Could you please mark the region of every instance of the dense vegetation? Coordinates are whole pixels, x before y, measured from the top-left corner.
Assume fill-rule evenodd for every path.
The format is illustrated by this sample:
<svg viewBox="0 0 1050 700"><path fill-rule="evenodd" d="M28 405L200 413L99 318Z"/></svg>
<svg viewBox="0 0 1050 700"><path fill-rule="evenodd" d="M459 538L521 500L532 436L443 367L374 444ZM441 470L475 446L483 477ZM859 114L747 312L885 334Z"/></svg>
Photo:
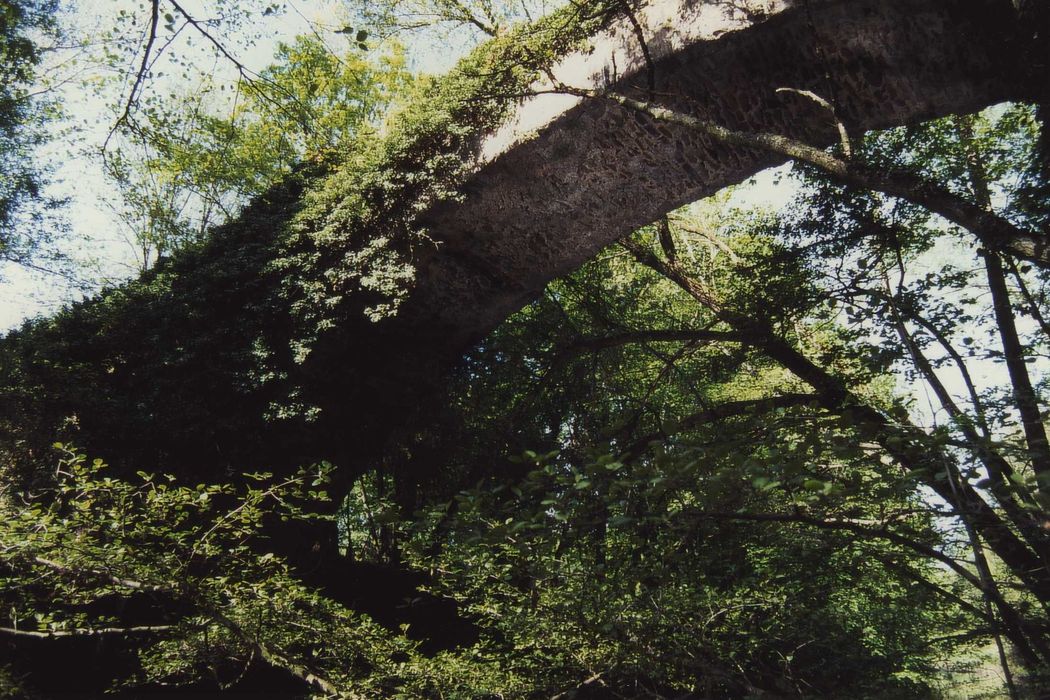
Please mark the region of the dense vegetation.
<svg viewBox="0 0 1050 700"><path fill-rule="evenodd" d="M395 314L412 278L412 252L427 239L417 217L429 203L455 196L474 137L502 120L508 101L556 56L628 7L579 4L519 30L506 32L504 11L471 16L495 37L441 80L408 77L396 50L375 59L357 44L335 62L308 38L286 46L265 79L289 99L278 120L260 97L226 122L191 111L139 126L148 154L111 159L145 242L141 276L8 334L0 343L0 645L0 697L45 697L67 690L142 693L268 692L286 697L940 697L982 652L1004 680L990 691L1034 695L1049 682L1049 450L1044 425L1048 274L984 231L934 216L918 196L884 194L799 157L795 202L783 213L741 208L729 192L682 209L619 242L547 290L449 368L406 397L376 381L365 361L397 346L359 346L377 320ZM860 173L882 173L946 193L1036 238L1047 236L1045 124L1037 106L1017 104L842 141L824 153ZM163 215L174 191L198 187L185 219ZM135 172L167 173L170 188L159 194L136 186ZM299 134L295 108L326 127Z"/></svg>

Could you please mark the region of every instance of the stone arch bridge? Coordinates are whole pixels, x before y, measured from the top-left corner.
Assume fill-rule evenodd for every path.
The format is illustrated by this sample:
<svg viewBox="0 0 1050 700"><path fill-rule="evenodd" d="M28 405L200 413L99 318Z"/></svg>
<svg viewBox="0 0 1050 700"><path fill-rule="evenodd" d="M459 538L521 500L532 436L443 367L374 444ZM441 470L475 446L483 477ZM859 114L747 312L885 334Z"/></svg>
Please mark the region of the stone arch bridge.
<svg viewBox="0 0 1050 700"><path fill-rule="evenodd" d="M839 137L828 111L795 91L809 91L830 101L843 125L853 134L979 109L1008 99L1045 103L1050 85L1049 11L1034 2L1020 4L1006 0L653 0L632 18L624 18L593 38L587 51L566 56L537 87L540 93L554 81L583 90L611 90L745 132L772 132L817 145L829 145ZM427 379L405 374L405 367L434 367L409 359L414 348L451 363L505 318L537 296L549 281L576 268L605 246L670 211L786 160L768 151L727 145L686 127L658 121L605 100L562 94L541 94L522 102L510 119L476 146L477 170L464 186L464 200L436 207L424 217L438 249L419 264L417 282L399 315L369 332L381 339L373 363L390 347L407 349L395 354L399 369L383 370L392 404L403 405Z"/></svg>
<svg viewBox="0 0 1050 700"><path fill-rule="evenodd" d="M625 19L593 39L589 52L567 56L552 72L553 78L569 86L591 89L608 88L646 101L652 79L652 102L742 131L774 132L819 145L832 144L837 134L828 112L804 97L777 88L808 90L831 101L848 130L854 133L972 111L1003 100L1041 100L1050 81L1048 44L1037 41L1037 22L1006 0L654 0L636 15L640 28ZM433 328L453 350L463 349L540 292L548 281L577 267L603 247L673 209L703 197L785 159L764 151L724 145L685 127L659 122L606 101L555 93L527 99L504 127L478 144L478 170L465 186L466 200L429 213L428 228L440 243L439 253L426 260L403 321L414 329Z"/></svg>
<svg viewBox="0 0 1050 700"><path fill-rule="evenodd" d="M720 143L698 132L653 119L604 100L561 94L539 94L521 103L504 125L474 144L475 167L459 201L436 205L422 216L437 245L417 264L417 281L397 316L378 322L348 321L343 343L313 354L298 380L326 410L310 425L268 422L263 417L273 397L236 377L236 363L252 349L240 346L228 372L216 358L238 340L234 321L257 313L251 274L231 293L226 263L244 251L219 239L205 257L176 263L185 272L155 305L143 304L133 289L115 292L126 308L118 318L107 314L107 303L89 302L0 341L0 376L9 387L0 397L0 438L9 448L33 443L25 433L50 446L57 428L72 421L81 428L71 438L86 451L136 469L170 469L211 478L233 469L290 466L325 458L344 465L395 436L430 382L502 320L540 293L548 281L577 267L608 244L672 210L784 160L770 152ZM978 109L1007 99L1047 103L1050 84L1050 10L1045 2L1009 0L655 0L593 37L587 50L564 57L548 77L582 90L607 88L744 131L775 132L819 145L833 143L837 130L825 109L787 89L811 91L832 102L842 123L853 133ZM175 356L162 357L161 348L177 348Z"/></svg>

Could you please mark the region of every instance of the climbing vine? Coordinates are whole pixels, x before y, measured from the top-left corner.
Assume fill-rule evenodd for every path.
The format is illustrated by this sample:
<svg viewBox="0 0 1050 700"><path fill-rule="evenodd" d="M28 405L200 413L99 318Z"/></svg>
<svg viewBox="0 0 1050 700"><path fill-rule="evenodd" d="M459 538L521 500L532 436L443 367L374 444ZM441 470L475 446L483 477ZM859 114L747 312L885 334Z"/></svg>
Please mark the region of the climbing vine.
<svg viewBox="0 0 1050 700"><path fill-rule="evenodd" d="M501 125L510 111L548 67L617 16L624 3L596 0L577 4L483 44L441 79L423 79L410 103L390 118L386 134L369 136L350 144L344 159L305 193L302 209L291 223L287 250L273 263L287 280L284 290L303 336L296 340L297 359L304 359L317 335L335 326L347 313L361 313L359 291L367 298L362 312L373 322L396 313L410 292L418 260L437 247L419 217L437 202L459 200L460 186L477 166L476 149L483 135Z"/></svg>

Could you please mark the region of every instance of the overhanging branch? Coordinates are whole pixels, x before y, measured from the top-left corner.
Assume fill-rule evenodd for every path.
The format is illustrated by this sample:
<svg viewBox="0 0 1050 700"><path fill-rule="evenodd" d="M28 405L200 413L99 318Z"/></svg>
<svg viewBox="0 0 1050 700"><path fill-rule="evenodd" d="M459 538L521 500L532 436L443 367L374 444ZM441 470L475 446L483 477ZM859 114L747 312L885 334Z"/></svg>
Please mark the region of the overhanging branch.
<svg viewBox="0 0 1050 700"><path fill-rule="evenodd" d="M780 134L734 130L712 121L666 108L654 103L635 99L617 92L575 88L558 80L548 72L548 77L555 87L550 91L583 97L608 100L634 111L643 113L659 121L675 124L703 133L725 144L768 151L815 167L834 179L844 184L893 196L923 207L974 234L984 245L1030 261L1044 268L1050 268L1050 238L1043 234L1027 230L943 187L908 171L877 169L839 158L819 148Z"/></svg>

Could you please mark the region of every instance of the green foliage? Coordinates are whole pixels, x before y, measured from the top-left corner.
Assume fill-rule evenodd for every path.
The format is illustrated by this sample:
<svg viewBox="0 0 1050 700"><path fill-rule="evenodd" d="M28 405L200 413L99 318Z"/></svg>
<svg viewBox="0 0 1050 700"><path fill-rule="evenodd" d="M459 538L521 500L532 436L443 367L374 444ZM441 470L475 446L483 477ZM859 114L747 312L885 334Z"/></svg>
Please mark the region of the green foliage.
<svg viewBox="0 0 1050 700"><path fill-rule="evenodd" d="M293 310L303 327L300 355L304 357L315 340L346 314L346 301L360 299L351 293L361 290L370 302L363 313L373 321L396 313L414 279L414 260L434 244L417 219L437 202L459 198L459 187L475 166L477 137L500 125L519 95L557 58L572 49L610 20L615 7L596 2L573 6L488 41L465 58L447 75L437 80L422 80L408 105L393 115L382 138L358 140L341 166L306 195L303 210L294 223L289 252L276 263L292 285Z"/></svg>
<svg viewBox="0 0 1050 700"><path fill-rule="evenodd" d="M74 439L121 466L154 463L207 472L275 459L286 465L308 462L316 457L314 432L319 420L340 421L342 407L354 404L342 387L355 386L350 372L337 383L315 371L306 360L321 337L352 366L354 328L360 320L394 313L414 275L413 257L430 244L417 218L431 203L459 196L457 187L471 166L476 135L495 125L535 73L537 61L551 61L609 18L589 5L554 16L515 36L502 37L481 49L444 79L421 81L409 105L392 117L383 134L362 131L324 162L307 162L257 198L238 217L137 279L13 334L6 341L2 417L6 447L27 470L56 437ZM262 435L283 431L286 454L258 453ZM318 98L326 110L349 88L333 82ZM374 90L385 90L380 75L394 80L399 68L377 69ZM368 104L350 121L371 119ZM215 453L215 444L229 445L233 452ZM306 78L289 67L290 79ZM343 137L334 124L331 139Z"/></svg>
<svg viewBox="0 0 1050 700"><path fill-rule="evenodd" d="M956 432L962 422L992 432L1008 443L1017 437L1015 418L1010 415L1013 390L1003 372L1005 360L1000 329L986 296L987 289L979 238L972 232L949 226L926 210L906 202L836 184L805 168L799 175L805 191L789 218L780 224L778 233L814 273L829 312L848 321L847 344L836 352L862 354L880 366L900 368L907 380L923 380L923 373L901 337L897 321L902 318L913 340L935 369L976 374L997 371L1002 381L963 387L957 402L964 414L951 419ZM979 115L949 118L930 123L871 134L858 144L858 157L881 169L906 169L935 181L970 199L977 199L967 149L975 149L995 209L1020 224L1038 226L1038 220L1025 213L1024 192L1018 189L1018 175L1027 172L1040 131L1033 106L1002 105ZM1018 325L1024 336L1026 360L1037 377L1035 357L1048 342L1040 308L1046 297L1046 270L1007 260ZM1016 468L1026 471L1024 449L1016 443L1002 446ZM963 125L972 130L972 142L965 143Z"/></svg>
<svg viewBox="0 0 1050 700"><path fill-rule="evenodd" d="M706 328L716 323L709 313L661 278L610 250L573 275L552 285L546 296L503 325L472 357L456 393L458 417L446 416L429 437L403 447L416 460L436 458L443 471L424 475L426 507L407 520L389 520L399 510L389 475L363 478L352 488L345 522L353 557L406 561L433 577L429 590L457 599L508 666L552 695L584 684L632 697L643 687L667 697L690 691L735 698L748 692L819 693L844 697L892 697L930 692L931 664L950 647L930 645L930 638L966 622L915 582L884 564L887 560L922 579L951 580L909 549L842 531L820 530L819 523L889 521L918 541L935 547L940 539L911 482L889 474L877 456L860 448L851 422L815 412L804 400L790 410L764 409L697 421L696 410L800 390L798 381L753 351L683 341L646 340L646 330ZM703 248L703 237L684 234L705 217L695 210L675 218L679 257L705 277L728 283L726 293L746 305L769 276L733 272L773 269L781 251L758 231L740 225L720 248ZM886 403L892 403L884 376L861 363L841 363L857 388ZM782 326L796 330L813 308L803 303L776 309ZM833 332L796 333L809 350L837 344ZM508 461L496 457L523 443L553 451L542 456L531 450ZM638 334L632 342L588 345L586 340L612 338L623 333ZM805 290L805 271L793 266L782 274Z"/></svg>
<svg viewBox="0 0 1050 700"><path fill-rule="evenodd" d="M544 694L591 683L633 698L644 687L664 697L699 691L718 698L764 692L844 697L921 696L923 687L905 679L928 671L921 637L932 626L944 625L927 593L889 576L872 554L910 559L909 555L843 537L819 536L803 527L731 521L733 513L791 503L777 488L749 488L727 450L721 459L704 449L685 457L663 456L646 464L624 465L607 455L577 468L556 455L525 454L523 461L532 469L523 481L467 491L427 512L414 527L406 555L419 567L438 572L435 589L460 600L508 664ZM705 520L704 511L722 512L726 520Z"/></svg>
<svg viewBox="0 0 1050 700"><path fill-rule="evenodd" d="M397 95L404 94L410 80L398 49L371 58L365 50L353 48L335 56L317 38L299 37L293 44L278 44L274 63L251 82L239 81L229 97L224 85L207 78L189 94L173 96L168 102L152 99L124 145L111 148L104 161L108 177L124 196L118 214L133 234L142 269L149 267L154 260L205 236L212 226L231 220L251 198L258 197L305 162L331 162L365 134L374 132ZM210 105L217 99L228 104L228 114L219 116Z"/></svg>
<svg viewBox="0 0 1050 700"><path fill-rule="evenodd" d="M264 517L311 518L303 503L316 509L328 468L322 465L281 480L257 473L243 490L217 485L180 486L172 478L140 472L134 480L110 478L100 460L88 461L83 455L63 447L64 454L53 489L19 493L6 488L2 496L3 525L0 534L0 568L3 578L6 635L18 636L17 630L46 633L59 637L125 635L140 638L138 670L121 682L136 684L186 684L208 674L231 686L258 655L294 675L299 664L326 667L343 687L354 688L361 678L371 678L360 691L373 690L394 656L413 654L413 643L389 634L363 618L342 609L297 582L283 562L258 539ZM149 603L133 625L119 618L143 599Z"/></svg>
<svg viewBox="0 0 1050 700"><path fill-rule="evenodd" d="M725 698L753 692L816 693L831 697L918 697L928 690L911 678L929 670L925 635L947 623L924 590L889 576L878 561L885 556L936 577L938 573L913 555L848 537L819 537L804 528L705 519L703 509L773 508L793 500L789 490L742 480L736 452L687 451L628 466L604 454L577 469L558 454L524 454L519 461L530 470L521 482L466 491L403 522L388 508L376 520L399 530L405 563L432 574L432 591L455 598L482 633L476 644L427 656L400 630L386 629L305 587L259 535L266 518L310 518L325 497L326 467L311 468L281 480L255 473L243 488L217 485L180 486L172 478L141 472L131 479L112 478L103 463L63 447L52 489L3 493L0 545L6 637L17 636L12 630L91 639L100 635L132 640L137 663L120 683L148 687L157 683L198 686L205 679L236 690L260 660L325 692L351 697L538 697L595 684L619 693L694 691ZM359 502L382 503L376 481L365 481ZM805 498L812 508L842 507Z"/></svg>
<svg viewBox="0 0 1050 700"><path fill-rule="evenodd" d="M367 697L568 697L576 695L913 697L934 694L935 663L993 631L1020 649L1032 642L1025 669L1037 672L1046 625L1034 579L1044 570L994 560L1008 536L1038 564L1046 500L1030 460L1037 450L1016 427L1016 387L966 387L968 403L941 425L913 413L891 370L932 385L937 369L980 356L999 363L1003 328L983 304L964 236L915 206L811 177L803 205L789 218L727 210L725 200L679 212L557 282L464 358L440 407L389 401L377 368L390 367L406 338L370 334L372 322L397 313L432 242L420 216L442 201L454 201L475 166L477 137L498 125L537 74L624 8L605 2L573 6L514 32L500 30L445 78L407 81L397 58L366 60L360 35L343 63L302 39L265 75L288 99L277 104L250 92L232 120L203 119L205 139L174 139L185 115L150 115L167 135L155 163L172 187L208 181L231 196L257 195L243 213L134 280L5 338L0 388L4 470L0 562L9 637L122 636L134 657L126 682L237 685L264 666L315 692ZM1019 222L1037 221L1032 203L1012 198L1008 180L1031 160L1037 120L1027 107L1009 107L980 118L957 118L865 138L853 156L874 167L907 169L977 200L972 155L979 150L995 202ZM1013 277L1014 313L1031 316L1020 364L1045 350L1045 274L1019 267ZM325 550L331 570L316 572L307 541L278 543L282 520L339 523L340 558ZM411 577L408 597L369 620L357 595L395 575ZM477 638L443 645L425 606L452 601ZM54 437L82 439L114 463L112 470L68 451L57 473L41 455ZM333 453L342 468L329 503L323 474L293 468ZM151 194L135 201L174 235L183 224ZM379 112L405 89L412 97L378 127ZM148 464L179 471L177 480L137 473ZM276 481L247 474L259 464L290 475ZM114 159L120 177L133 181L133 161ZM928 262L948 245L950 265ZM915 349L943 348L927 364Z"/></svg>
<svg viewBox="0 0 1050 700"><path fill-rule="evenodd" d="M318 697L473 697L502 689L525 688L528 679L511 677L483 650L427 657L400 631L390 631L324 597L299 582L281 558L268 551L260 533L265 518L315 519L329 468L321 464L279 481L264 473L250 475L249 485L241 489L218 485L179 486L172 477L141 472L129 480L112 478L102 463L62 446L55 487L26 493L6 488L0 496L0 575L5 613L0 636L5 642L25 637L134 639L135 662L124 677L111 679L119 685L150 688L165 685L234 689L261 664L271 666L302 685L296 695L312 692Z"/></svg>
<svg viewBox="0 0 1050 700"><path fill-rule="evenodd" d="M306 587L260 536L266 519L285 512L292 496L305 497L306 514L323 507L313 471L244 487L183 485L143 474L130 479L71 454L48 491L9 492L9 504L34 503L10 521L5 555L18 618L57 632L129 625L127 616L91 616L92 604L123 589L97 572L166 589L178 581L180 594L155 617L134 623L168 628L130 642L137 659L128 683L236 683L253 655L295 677L311 673L347 695L399 697L541 697L600 688L625 695L699 693L731 698L759 692L874 698L929 695L932 664L954 647L930 640L968 621L897 570L950 586L942 571L902 546L790 520L875 519L893 515L895 528L934 546L940 538L908 482L888 477L878 457L858 448L850 424L817 415L805 402L786 410L745 412L722 421L689 422L698 408L799 390L798 381L752 350L670 341L619 344L593 353L572 348L582 338L657 328L703 328L715 322L708 312L626 257L607 254L551 288L548 295L502 327L472 358L454 395L457 408L403 447L410 458L435 460L436 468L417 500L404 500L395 468L361 477L340 514L346 554L358 562L409 567L427 580L417 595L458 601L460 614L478 628L477 642L423 654L412 625L383 627ZM745 304L759 276L732 276L734 266L770 266L781 252L762 233L742 226L717 253L689 239L696 273L733 282L731 294ZM118 309L142 295L171 294L182 273L163 268L124 291ZM493 456L512 452L516 440L556 451L526 454L493 468ZM777 316L792 329L812 308L802 302ZM34 558L60 562L78 575L63 575ZM678 233L696 224L696 213L677 220ZM746 519L771 513L787 515L785 522ZM783 274L798 282L803 272L791 267ZM45 585L25 589L26 576Z"/></svg>
<svg viewBox="0 0 1050 700"><path fill-rule="evenodd" d="M50 205L43 193L44 175L34 156L35 148L45 140L45 126L52 118L52 105L44 98L33 94L36 71L41 59L42 43L54 29L54 15L58 4L52 0L17 0L0 4L0 259L27 263L42 252L54 255L47 248L49 232L42 219Z"/></svg>

